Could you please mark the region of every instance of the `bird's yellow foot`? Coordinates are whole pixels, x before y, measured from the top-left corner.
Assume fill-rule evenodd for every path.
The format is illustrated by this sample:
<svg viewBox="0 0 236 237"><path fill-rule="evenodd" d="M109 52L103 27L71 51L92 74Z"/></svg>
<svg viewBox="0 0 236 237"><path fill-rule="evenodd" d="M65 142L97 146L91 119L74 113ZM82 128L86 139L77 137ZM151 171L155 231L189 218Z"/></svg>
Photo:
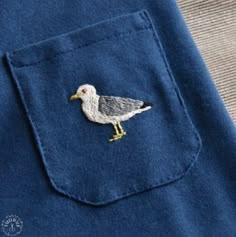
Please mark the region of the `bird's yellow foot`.
<svg viewBox="0 0 236 237"><path fill-rule="evenodd" d="M114 134L112 138L108 140L110 141L110 142L119 140L120 139L125 135L126 135L126 132L118 134Z"/></svg>
<svg viewBox="0 0 236 237"><path fill-rule="evenodd" d="M114 136L110 139L109 140L110 142L115 141L116 141L122 138L124 136L121 134L117 134L113 135Z"/></svg>
<svg viewBox="0 0 236 237"><path fill-rule="evenodd" d="M125 135L126 135L126 133L121 126L120 123L116 123L118 124L114 125L114 127L116 134L115 133L111 139L109 139L110 142L119 140L120 139Z"/></svg>

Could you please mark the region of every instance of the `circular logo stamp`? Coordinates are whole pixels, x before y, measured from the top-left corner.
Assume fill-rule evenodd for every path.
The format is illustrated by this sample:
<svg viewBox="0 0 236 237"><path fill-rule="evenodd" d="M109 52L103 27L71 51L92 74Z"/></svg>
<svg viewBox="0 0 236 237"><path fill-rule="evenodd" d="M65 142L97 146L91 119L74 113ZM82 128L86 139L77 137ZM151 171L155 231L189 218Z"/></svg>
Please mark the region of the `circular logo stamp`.
<svg viewBox="0 0 236 237"><path fill-rule="evenodd" d="M18 216L14 215L7 215L2 221L2 225L1 223L2 231L6 234L4 235L11 236L15 236L21 233L21 232L23 228L23 222Z"/></svg>

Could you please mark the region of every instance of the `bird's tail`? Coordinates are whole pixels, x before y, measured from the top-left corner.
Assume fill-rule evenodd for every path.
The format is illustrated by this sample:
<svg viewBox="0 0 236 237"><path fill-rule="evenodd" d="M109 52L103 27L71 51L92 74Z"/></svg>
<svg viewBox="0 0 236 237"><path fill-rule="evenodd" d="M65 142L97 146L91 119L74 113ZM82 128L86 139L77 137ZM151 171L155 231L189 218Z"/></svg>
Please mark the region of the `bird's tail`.
<svg viewBox="0 0 236 237"><path fill-rule="evenodd" d="M147 107L152 107L154 105L152 103L144 102L144 104L139 108L142 109L143 109Z"/></svg>

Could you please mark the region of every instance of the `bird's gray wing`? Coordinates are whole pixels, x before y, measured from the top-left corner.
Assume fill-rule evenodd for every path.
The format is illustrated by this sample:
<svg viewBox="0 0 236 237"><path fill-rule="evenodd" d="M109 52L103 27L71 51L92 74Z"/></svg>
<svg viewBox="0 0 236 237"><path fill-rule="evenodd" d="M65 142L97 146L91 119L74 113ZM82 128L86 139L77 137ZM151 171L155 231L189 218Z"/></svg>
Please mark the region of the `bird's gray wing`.
<svg viewBox="0 0 236 237"><path fill-rule="evenodd" d="M101 113L106 115L109 116L120 116L136 110L140 108L144 103L143 101L131 99L129 98L125 98L109 96L100 96L99 101L99 105L98 109Z"/></svg>

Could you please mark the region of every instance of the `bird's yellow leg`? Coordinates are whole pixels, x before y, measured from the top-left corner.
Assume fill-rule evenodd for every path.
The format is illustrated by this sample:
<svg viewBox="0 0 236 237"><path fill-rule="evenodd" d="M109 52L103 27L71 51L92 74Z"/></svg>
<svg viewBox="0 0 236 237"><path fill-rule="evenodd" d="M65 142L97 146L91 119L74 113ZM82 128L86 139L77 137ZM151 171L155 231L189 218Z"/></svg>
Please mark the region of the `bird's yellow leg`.
<svg viewBox="0 0 236 237"><path fill-rule="evenodd" d="M114 127L116 134L112 136L116 136L120 134L119 129L117 124L115 124Z"/></svg>
<svg viewBox="0 0 236 237"><path fill-rule="evenodd" d="M123 130L123 128L121 132L119 125L118 124L118 123L114 125L113 124L116 133L115 133L111 139L109 140L110 142L115 141L121 139L124 135Z"/></svg>
<svg viewBox="0 0 236 237"><path fill-rule="evenodd" d="M126 135L126 133L123 129L119 121L117 124L117 126L120 131L120 132L122 135Z"/></svg>

